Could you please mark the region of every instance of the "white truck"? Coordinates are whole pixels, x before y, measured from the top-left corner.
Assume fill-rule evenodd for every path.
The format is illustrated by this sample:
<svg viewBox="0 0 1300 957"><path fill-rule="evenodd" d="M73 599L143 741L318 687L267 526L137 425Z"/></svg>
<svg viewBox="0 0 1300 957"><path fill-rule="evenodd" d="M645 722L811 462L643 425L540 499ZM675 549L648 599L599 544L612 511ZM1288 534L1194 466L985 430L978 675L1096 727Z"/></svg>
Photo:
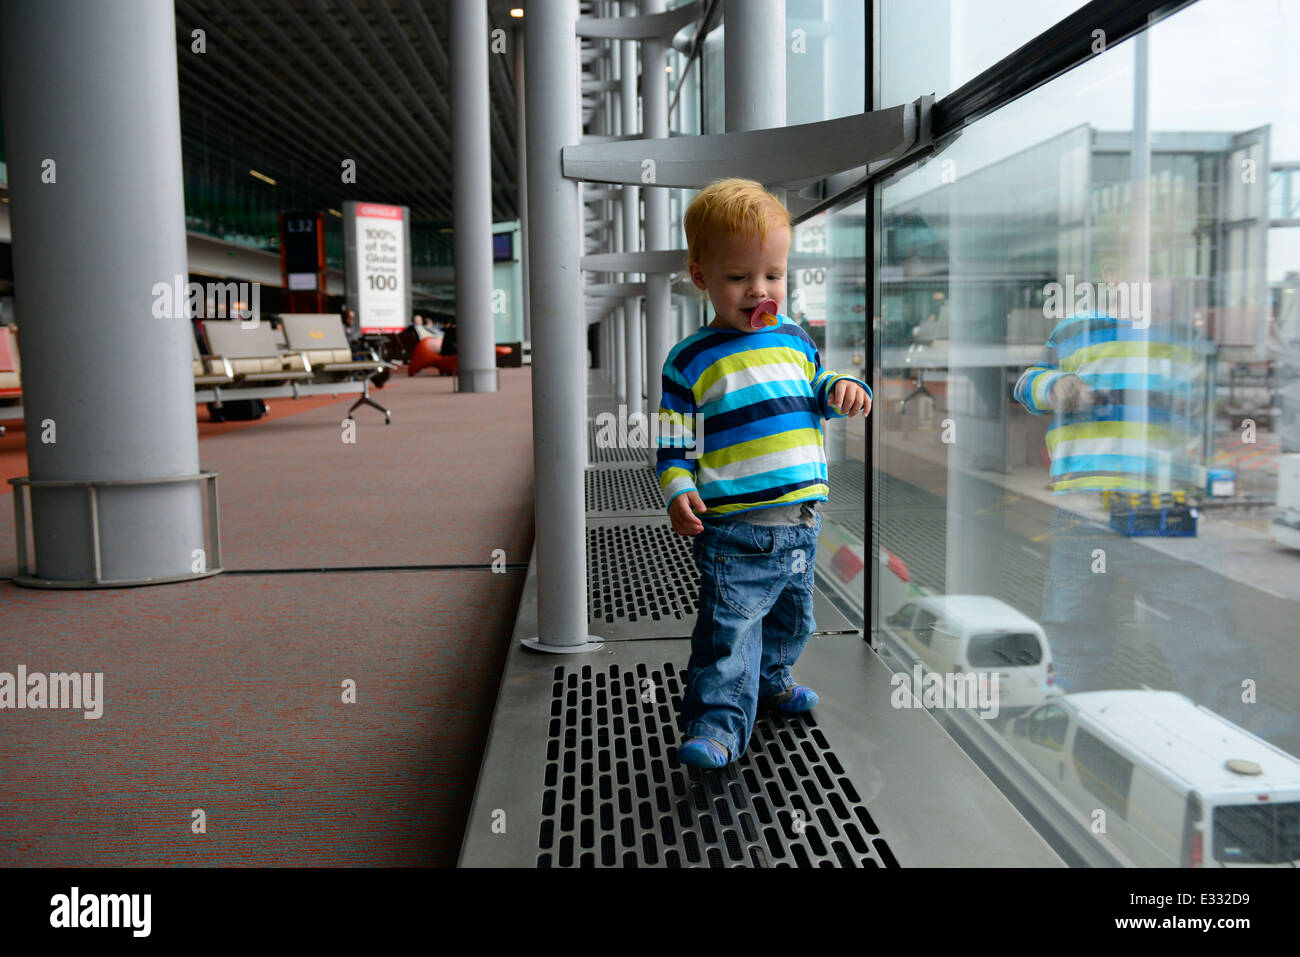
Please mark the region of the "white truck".
<svg viewBox="0 0 1300 957"><path fill-rule="evenodd" d="M1013 721L1006 740L1060 796L1062 803L1139 867L1295 867L1300 865L1300 760L1175 692L1146 690L1113 690L1061 695Z"/></svg>

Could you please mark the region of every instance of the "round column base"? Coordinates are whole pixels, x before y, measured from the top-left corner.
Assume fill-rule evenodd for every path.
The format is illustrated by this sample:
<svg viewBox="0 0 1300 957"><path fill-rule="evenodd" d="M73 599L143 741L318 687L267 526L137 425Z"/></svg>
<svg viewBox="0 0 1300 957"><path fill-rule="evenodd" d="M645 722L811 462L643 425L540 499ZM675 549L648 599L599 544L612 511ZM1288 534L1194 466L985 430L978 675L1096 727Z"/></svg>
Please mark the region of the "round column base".
<svg viewBox="0 0 1300 957"><path fill-rule="evenodd" d="M500 392L499 377L499 370L495 368L488 369L460 369L457 373L457 392Z"/></svg>
<svg viewBox="0 0 1300 957"><path fill-rule="evenodd" d="M595 635L587 635L587 641L571 645L560 645L543 643L538 637L521 639L521 644L531 650L555 654L576 654L596 651L603 647L604 640Z"/></svg>
<svg viewBox="0 0 1300 957"><path fill-rule="evenodd" d="M12 583L23 587L36 588L77 590L103 588L134 587L184 582L210 577L221 573L223 569L215 568L201 572L174 576L123 580L70 580L48 579L30 575L16 575L11 579Z"/></svg>

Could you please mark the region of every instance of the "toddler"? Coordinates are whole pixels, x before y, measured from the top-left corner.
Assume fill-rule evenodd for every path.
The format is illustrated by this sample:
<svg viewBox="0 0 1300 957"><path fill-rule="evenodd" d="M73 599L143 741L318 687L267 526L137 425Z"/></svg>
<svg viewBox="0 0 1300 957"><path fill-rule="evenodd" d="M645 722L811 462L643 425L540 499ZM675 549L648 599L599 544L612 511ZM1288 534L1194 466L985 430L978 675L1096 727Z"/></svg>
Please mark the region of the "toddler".
<svg viewBox="0 0 1300 957"><path fill-rule="evenodd" d="M827 500L828 486L821 419L869 413L872 393L866 382L823 369L814 341L801 327L777 311L785 299L787 260L792 234L789 213L775 197L753 180L728 179L712 183L695 197L684 216L691 278L713 303L714 320L672 348L663 366L657 470L674 531L693 538L693 556L701 577L698 621L694 630L683 704L687 738L677 752L681 764L718 769L745 753L760 706L792 713L809 711L819 700L815 692L792 681L791 670L815 628L812 596L816 545L820 524L815 502ZM766 323L755 329L753 308L769 298Z"/></svg>

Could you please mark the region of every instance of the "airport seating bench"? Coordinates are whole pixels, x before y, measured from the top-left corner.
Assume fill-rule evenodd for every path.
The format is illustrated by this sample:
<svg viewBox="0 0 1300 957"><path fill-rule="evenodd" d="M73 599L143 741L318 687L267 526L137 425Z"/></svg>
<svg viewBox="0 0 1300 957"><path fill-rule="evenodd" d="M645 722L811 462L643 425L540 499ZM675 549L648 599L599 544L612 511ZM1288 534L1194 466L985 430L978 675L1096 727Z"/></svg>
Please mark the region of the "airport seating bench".
<svg viewBox="0 0 1300 957"><path fill-rule="evenodd" d="M287 351L304 357L314 371L330 374L352 375L363 372L373 374L392 364L376 359L355 360L340 317L333 314L281 314L280 319L284 332Z"/></svg>
<svg viewBox="0 0 1300 957"><path fill-rule="evenodd" d="M303 358L319 375L349 378L359 376L366 387L361 396L348 410L348 419L362 403L384 413L387 424L391 423L391 412L371 398L368 389L370 377L381 370L396 368L394 363L375 358L355 360L340 316L333 314L281 314L280 321L285 333L287 349Z"/></svg>
<svg viewBox="0 0 1300 957"><path fill-rule="evenodd" d="M8 326L0 326L0 420L17 420L23 417L22 404L21 367L16 338L16 330ZM0 425L0 435L4 434L4 427Z"/></svg>
<svg viewBox="0 0 1300 957"><path fill-rule="evenodd" d="M251 327L238 320L203 320L202 327L209 346L208 366L202 371L208 376L227 374L233 378L228 382L200 382L196 377L196 402L207 402L219 409L224 401L324 395L360 394L358 399L348 411L348 418L363 403L385 414L386 424L391 423L391 413L369 397L369 377L393 364L378 359L353 360L339 315L289 314L280 316L287 351L279 350L271 324L263 321Z"/></svg>
<svg viewBox="0 0 1300 957"><path fill-rule="evenodd" d="M234 381L234 375L229 363L226 359L216 356L204 356L200 354L197 341L192 334L191 338L192 352L192 364L195 387L229 384Z"/></svg>
<svg viewBox="0 0 1300 957"><path fill-rule="evenodd" d="M385 414L386 422L391 422L390 412L369 398L369 375L394 365L377 359L353 361L339 317L327 315L287 317L305 320L285 327L294 329L295 341L307 341L313 348L280 350L269 322L245 329L239 320L205 320L202 325L211 351L207 356L200 353L196 339L191 335L191 354L196 403L211 403L219 408L224 401L289 397L318 394L358 394L361 398L349 409L348 418L360 404L368 404ZM0 326L0 422L23 419L21 364L15 326Z"/></svg>
<svg viewBox="0 0 1300 957"><path fill-rule="evenodd" d="M224 360L238 384L264 383L269 384L312 379L313 375L310 366L294 361L292 354L282 353L276 346L270 324L260 322L255 326L246 328L240 320L204 320L202 324L210 355Z"/></svg>

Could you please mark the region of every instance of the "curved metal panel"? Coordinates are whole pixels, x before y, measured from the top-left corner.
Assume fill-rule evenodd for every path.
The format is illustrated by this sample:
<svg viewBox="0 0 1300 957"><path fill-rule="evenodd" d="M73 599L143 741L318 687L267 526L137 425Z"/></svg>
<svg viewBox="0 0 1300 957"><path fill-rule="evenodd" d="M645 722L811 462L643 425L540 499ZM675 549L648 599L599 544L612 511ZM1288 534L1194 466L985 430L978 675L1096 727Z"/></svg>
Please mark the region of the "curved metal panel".
<svg viewBox="0 0 1300 957"><path fill-rule="evenodd" d="M702 9L700 0L693 1L663 13L636 17L588 19L579 20L577 31L578 37L629 40L661 39L668 42L678 31L698 18Z"/></svg>
<svg viewBox="0 0 1300 957"><path fill-rule="evenodd" d="M789 127L703 136L566 146L562 152L563 176L586 181L699 189L715 179L737 176L753 179L768 185L797 186L872 162L903 155L918 142L920 102L820 122Z"/></svg>

